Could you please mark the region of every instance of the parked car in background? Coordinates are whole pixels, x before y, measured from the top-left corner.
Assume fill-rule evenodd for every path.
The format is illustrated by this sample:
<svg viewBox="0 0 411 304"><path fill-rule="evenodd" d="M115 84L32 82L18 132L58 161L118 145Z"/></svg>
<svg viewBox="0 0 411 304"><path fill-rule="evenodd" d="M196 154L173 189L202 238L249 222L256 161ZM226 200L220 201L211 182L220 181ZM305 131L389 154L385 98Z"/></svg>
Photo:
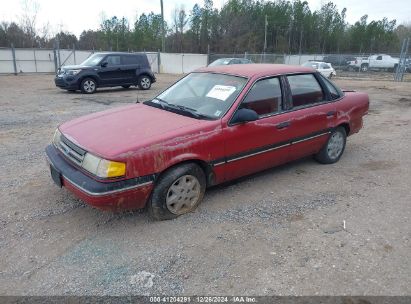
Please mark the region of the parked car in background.
<svg viewBox="0 0 411 304"><path fill-rule="evenodd" d="M151 100L84 116L62 124L56 130L53 141L46 149L52 178L59 187L63 186L89 204L104 209L136 209L146 207L153 218L160 220L171 219L195 209L202 199L206 188L297 159L312 155L322 164L331 164L337 162L343 154L347 137L358 132L363 124L363 116L368 113L369 99L367 94L353 91L343 92L333 83L312 68L269 64L248 64L206 67L189 74Z"/></svg>
<svg viewBox="0 0 411 304"><path fill-rule="evenodd" d="M354 61L350 62L349 66L357 70L365 72L369 70L379 70L396 71L399 63L399 58L394 58L389 55L381 54L377 55L373 55L368 57L362 57L358 58Z"/></svg>
<svg viewBox="0 0 411 304"><path fill-rule="evenodd" d="M326 62L316 61L309 61L305 63L301 66L310 67L311 67L315 69L319 72L326 77L330 79L334 76L336 76L336 72L335 70L330 63Z"/></svg>
<svg viewBox="0 0 411 304"><path fill-rule="evenodd" d="M363 63L367 63L368 65L368 57L355 57L355 59L349 62L348 65L348 70L350 70L359 71L361 68L361 66Z"/></svg>
<svg viewBox="0 0 411 304"><path fill-rule="evenodd" d="M143 90L150 89L152 83L156 81L155 75L152 71L146 54L142 53L125 53L116 52L112 53L95 53L79 65L68 66L64 66L59 69L55 79L55 83L57 87L70 91L80 90L84 93L91 94L95 92L98 87L110 87L121 86L124 88L128 88L133 85L137 86Z"/></svg>
<svg viewBox="0 0 411 304"><path fill-rule="evenodd" d="M333 67L337 67L342 69L345 70L348 68L349 62L355 60L355 57L351 55L327 55L326 57L325 55L322 61L325 62L330 63Z"/></svg>
<svg viewBox="0 0 411 304"><path fill-rule="evenodd" d="M249 64L254 63L250 60L245 58L221 58L219 59L218 59L209 64L208 66L229 65L236 64Z"/></svg>

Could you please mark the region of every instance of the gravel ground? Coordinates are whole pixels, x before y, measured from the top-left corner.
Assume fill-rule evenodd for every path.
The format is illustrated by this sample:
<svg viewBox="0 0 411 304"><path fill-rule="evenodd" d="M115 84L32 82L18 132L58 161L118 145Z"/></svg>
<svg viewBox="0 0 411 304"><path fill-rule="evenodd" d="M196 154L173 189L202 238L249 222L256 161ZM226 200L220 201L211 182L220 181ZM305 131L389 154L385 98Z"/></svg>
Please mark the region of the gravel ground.
<svg viewBox="0 0 411 304"><path fill-rule="evenodd" d="M360 133L349 138L345 154L336 165L320 165L309 158L266 171L234 182L209 189L202 204L195 212L171 221L153 222L142 212L116 214L93 209L52 183L44 157L44 150L58 124L74 117L124 104L147 99L174 82L180 76L160 75L152 90L143 92L136 89L105 89L91 96L62 91L54 87L51 75L30 76L0 76L0 158L0 230L0 295L123 295L127 294L152 295L214 295L410 295L411 277L410 223L411 137L411 84L377 81L335 79L342 88L367 91L371 99L370 112Z"/></svg>

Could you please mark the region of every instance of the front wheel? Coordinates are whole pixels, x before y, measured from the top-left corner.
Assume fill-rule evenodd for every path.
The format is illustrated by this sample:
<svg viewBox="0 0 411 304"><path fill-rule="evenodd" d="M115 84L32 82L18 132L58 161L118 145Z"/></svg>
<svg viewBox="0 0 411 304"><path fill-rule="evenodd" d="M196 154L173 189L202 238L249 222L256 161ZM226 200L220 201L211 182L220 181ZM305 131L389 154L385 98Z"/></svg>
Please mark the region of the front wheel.
<svg viewBox="0 0 411 304"><path fill-rule="evenodd" d="M93 94L96 90L97 88L97 84L95 80L91 78L86 78L81 82L81 86L80 88L83 93L89 94Z"/></svg>
<svg viewBox="0 0 411 304"><path fill-rule="evenodd" d="M173 168L164 173L159 179L154 189L150 200L147 206L149 214L154 220L165 220L177 218L179 216L193 211L199 204L204 196L206 185L206 180L203 170L197 165L193 163L186 163Z"/></svg>
<svg viewBox="0 0 411 304"><path fill-rule="evenodd" d="M332 131L328 140L319 153L315 154L315 159L319 162L323 164L331 164L337 162L341 157L344 151L346 143L346 132L344 127L338 127Z"/></svg>
<svg viewBox="0 0 411 304"><path fill-rule="evenodd" d="M150 89L151 85L151 78L145 75L141 76L140 76L138 80L138 87L142 90L146 90Z"/></svg>

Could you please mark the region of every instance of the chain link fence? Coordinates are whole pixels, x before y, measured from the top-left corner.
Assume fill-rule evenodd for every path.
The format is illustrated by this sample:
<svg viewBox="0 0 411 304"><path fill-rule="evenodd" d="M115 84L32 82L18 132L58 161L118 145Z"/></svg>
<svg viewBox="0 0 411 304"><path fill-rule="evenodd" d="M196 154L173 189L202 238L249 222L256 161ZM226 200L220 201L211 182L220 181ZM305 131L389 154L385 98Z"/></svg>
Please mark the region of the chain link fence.
<svg viewBox="0 0 411 304"><path fill-rule="evenodd" d="M338 77L390 80L394 80L395 75L400 63L400 54L360 54L356 53L348 54L276 54L268 53L254 54L245 52L241 54L209 54L209 63L222 58L242 58L251 60L254 63L270 63L294 65L302 65L307 62L314 61L330 63L335 70ZM404 74L403 81L411 81L411 55L405 59Z"/></svg>

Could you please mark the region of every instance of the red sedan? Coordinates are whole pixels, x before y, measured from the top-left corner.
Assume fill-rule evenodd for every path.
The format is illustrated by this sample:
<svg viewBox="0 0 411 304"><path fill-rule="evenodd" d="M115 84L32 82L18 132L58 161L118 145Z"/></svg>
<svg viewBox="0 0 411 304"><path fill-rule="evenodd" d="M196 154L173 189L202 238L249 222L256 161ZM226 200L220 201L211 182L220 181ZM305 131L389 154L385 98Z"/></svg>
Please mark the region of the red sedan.
<svg viewBox="0 0 411 304"><path fill-rule="evenodd" d="M366 93L352 92L343 92L333 83L311 68L296 66L260 64L209 67L198 70L186 76L152 100L139 104L134 104L84 116L62 124L56 131L53 141L46 149L52 177L57 185L65 187L89 204L102 209L134 209L146 207L154 219L171 219L195 209L202 199L207 187L244 176L312 154L319 163L329 164L337 162L343 153L347 137L359 131L369 107L369 99Z"/></svg>

